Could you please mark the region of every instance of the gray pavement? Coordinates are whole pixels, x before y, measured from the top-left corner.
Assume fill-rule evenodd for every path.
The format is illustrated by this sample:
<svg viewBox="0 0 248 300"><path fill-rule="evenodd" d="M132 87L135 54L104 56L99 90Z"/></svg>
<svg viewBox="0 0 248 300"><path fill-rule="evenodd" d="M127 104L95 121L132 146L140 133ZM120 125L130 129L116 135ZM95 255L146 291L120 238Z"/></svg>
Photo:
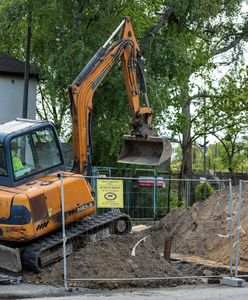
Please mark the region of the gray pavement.
<svg viewBox="0 0 248 300"><path fill-rule="evenodd" d="M182 300L226 300L230 299L235 300L248 300L248 285L246 284L244 288L238 287L232 287L221 285L186 286L181 286L173 288L166 288L148 289L150 288L142 289L122 289L109 291L107 290L96 290L82 289L77 291L65 292L63 288L59 288L47 286L38 286L23 284L15 286L15 290L11 290L9 286L0 286L0 299L34 299L61 300L59 299L78 300L80 299L85 300L134 300L142 300L146 299L153 300Z"/></svg>
<svg viewBox="0 0 248 300"><path fill-rule="evenodd" d="M22 284L0 285L0 299L12 299L35 298L40 297L63 296L67 294L68 294L68 292L66 293L63 287L57 287L45 285L41 285L27 284L22 283Z"/></svg>

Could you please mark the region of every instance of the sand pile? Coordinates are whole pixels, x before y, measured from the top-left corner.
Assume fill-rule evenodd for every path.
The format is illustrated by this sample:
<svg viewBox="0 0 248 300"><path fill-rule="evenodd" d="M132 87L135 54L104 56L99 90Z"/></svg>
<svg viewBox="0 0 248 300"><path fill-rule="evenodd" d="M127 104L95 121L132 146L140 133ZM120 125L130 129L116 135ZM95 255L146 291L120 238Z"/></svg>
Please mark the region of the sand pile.
<svg viewBox="0 0 248 300"><path fill-rule="evenodd" d="M230 203L229 188L223 190L215 193L205 201L196 203L189 209L182 208L176 209L169 214L164 218L157 225L150 229L150 234L155 247L161 251L163 248L162 237L167 237L172 236L172 252L190 255L196 255L208 259L214 260L221 263L229 264L230 242L229 234L230 232ZM248 185L244 190L244 199L242 203L241 224L242 230L241 234L240 253L240 265L244 267L248 267L248 215ZM234 187L233 192L233 253L235 250L235 243L237 236L238 187Z"/></svg>

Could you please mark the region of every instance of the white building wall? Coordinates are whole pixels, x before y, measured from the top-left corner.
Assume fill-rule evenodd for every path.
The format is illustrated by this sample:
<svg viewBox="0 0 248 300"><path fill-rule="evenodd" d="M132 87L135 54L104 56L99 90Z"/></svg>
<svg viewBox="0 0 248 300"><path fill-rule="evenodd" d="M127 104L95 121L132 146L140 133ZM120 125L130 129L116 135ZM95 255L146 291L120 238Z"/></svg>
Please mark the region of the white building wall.
<svg viewBox="0 0 248 300"><path fill-rule="evenodd" d="M0 124L5 122L10 121L18 117L22 118L23 99L24 83L24 79L18 77L12 76L0 75ZM28 119L35 119L36 115L36 91L37 83L36 79L30 78L29 82L28 103Z"/></svg>

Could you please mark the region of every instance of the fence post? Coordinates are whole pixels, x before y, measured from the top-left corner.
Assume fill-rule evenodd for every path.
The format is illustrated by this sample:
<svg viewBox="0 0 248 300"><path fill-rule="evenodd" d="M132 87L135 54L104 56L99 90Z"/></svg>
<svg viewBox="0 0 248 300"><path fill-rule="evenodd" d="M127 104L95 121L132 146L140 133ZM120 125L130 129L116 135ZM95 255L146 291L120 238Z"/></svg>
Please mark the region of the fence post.
<svg viewBox="0 0 248 300"><path fill-rule="evenodd" d="M238 205L238 229L238 235L236 243L236 253L235 274L236 279L238 276L238 272L239 254L239 247L240 239L241 221L241 206L242 196L243 180L240 180L239 187Z"/></svg>
<svg viewBox="0 0 248 300"><path fill-rule="evenodd" d="M153 220L156 221L157 219L157 205L158 207L157 202L158 202L157 199L158 201L157 196L158 196L157 193L157 177L155 174L154 178L154 182L153 197Z"/></svg>
<svg viewBox="0 0 248 300"><path fill-rule="evenodd" d="M168 190L167 205L167 213L171 212L170 211L170 207L171 193L171 175L170 173L168 180Z"/></svg>
<svg viewBox="0 0 248 300"><path fill-rule="evenodd" d="M232 242L233 228L233 206L232 189L232 182L230 178L229 181L229 185L230 201L229 205L230 207L230 277L232 277L232 273L233 259L232 246L233 240Z"/></svg>
<svg viewBox="0 0 248 300"><path fill-rule="evenodd" d="M190 207L191 199L191 183L190 179L186 179L186 208Z"/></svg>
<svg viewBox="0 0 248 300"><path fill-rule="evenodd" d="M127 179L126 182L125 186L125 190L127 202L127 214L130 215L130 206L131 200L130 202L131 192L131 180Z"/></svg>
<svg viewBox="0 0 248 300"><path fill-rule="evenodd" d="M91 182L92 189L95 193L96 195L97 191L97 178L95 177L99 177L99 169L98 171L97 167L92 167L92 178L90 178L90 182Z"/></svg>
<svg viewBox="0 0 248 300"><path fill-rule="evenodd" d="M188 208L188 180L187 178L184 184L185 184L185 199L186 203L185 204L186 208Z"/></svg>
<svg viewBox="0 0 248 300"><path fill-rule="evenodd" d="M63 257L64 275L64 286L65 290L68 290L67 281L67 264L66 249L66 245L67 239L65 229L65 213L64 196L64 188L63 173L60 173L61 192L61 201L62 213L61 211L62 217L62 227L63 245Z"/></svg>

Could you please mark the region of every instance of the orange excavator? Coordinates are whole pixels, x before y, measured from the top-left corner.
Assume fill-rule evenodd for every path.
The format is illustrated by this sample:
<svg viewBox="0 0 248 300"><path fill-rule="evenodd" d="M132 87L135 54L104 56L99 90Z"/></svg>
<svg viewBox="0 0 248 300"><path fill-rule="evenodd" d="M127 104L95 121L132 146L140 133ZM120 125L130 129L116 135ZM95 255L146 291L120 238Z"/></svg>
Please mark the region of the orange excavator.
<svg viewBox="0 0 248 300"><path fill-rule="evenodd" d="M171 152L171 144L166 138L157 136L152 127L152 111L149 107L143 70L141 60L140 50L133 31L129 17L125 17L104 45L100 48L81 72L69 88L73 128L74 165L71 172L66 171L60 144L57 135L55 127L51 122L23 119L18 119L0 125L0 267L17 273L23 268L30 269L38 272L51 263L63 257L61 228L62 224L62 212L61 187L63 183L64 207L64 215L66 219L67 249L67 254L71 253L75 247L81 247L85 242L85 236L92 236L102 232L106 234L124 234L131 231L131 221L128 215L120 212L114 211L98 216L94 216L96 209L94 194L87 176L91 174L91 159L92 151L90 135L90 129L92 106L92 100L94 93L116 62L120 59L124 76L129 104L131 109L133 129L130 136L124 136L124 146L118 162L126 163L157 166L169 159ZM120 38L113 42L113 38L121 30ZM141 93L146 106L140 106Z"/></svg>

